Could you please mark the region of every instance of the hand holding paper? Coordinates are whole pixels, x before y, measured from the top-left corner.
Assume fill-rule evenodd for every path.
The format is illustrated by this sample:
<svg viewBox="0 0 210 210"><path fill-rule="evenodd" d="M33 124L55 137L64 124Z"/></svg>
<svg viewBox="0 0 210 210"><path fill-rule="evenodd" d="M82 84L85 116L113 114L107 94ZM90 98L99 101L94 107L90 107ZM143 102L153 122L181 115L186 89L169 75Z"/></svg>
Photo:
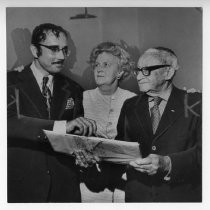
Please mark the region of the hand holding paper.
<svg viewBox="0 0 210 210"><path fill-rule="evenodd" d="M96 133L96 124L94 120L88 119L83 117L79 117L74 120L70 121L67 122L66 127L66 132L68 133L73 132L74 134L86 136L90 136Z"/></svg>
<svg viewBox="0 0 210 210"><path fill-rule="evenodd" d="M138 158L135 160L130 162L129 165L130 165L136 170L141 172L146 173L149 175L154 175L156 174L158 170L163 171L169 171L170 167L170 160L167 156L163 156L155 154L151 154L145 158Z"/></svg>
<svg viewBox="0 0 210 210"><path fill-rule="evenodd" d="M139 148L139 144L136 142L132 142L120 141L111 139L107 139L95 137L90 137L80 136L68 134L59 134L52 131L48 131L44 130L44 131L48 138L52 146L55 151L65 153L71 155L73 155L80 150L81 151L85 151L91 154L95 157L99 157L102 161L106 161L113 162L119 164L127 164L131 161L137 158L141 158L141 153Z"/></svg>

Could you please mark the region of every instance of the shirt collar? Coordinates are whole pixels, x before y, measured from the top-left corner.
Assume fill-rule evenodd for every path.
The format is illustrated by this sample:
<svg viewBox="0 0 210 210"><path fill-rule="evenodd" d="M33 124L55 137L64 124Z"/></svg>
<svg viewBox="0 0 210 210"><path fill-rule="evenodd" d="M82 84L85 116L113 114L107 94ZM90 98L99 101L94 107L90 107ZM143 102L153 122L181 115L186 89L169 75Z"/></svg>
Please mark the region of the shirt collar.
<svg viewBox="0 0 210 210"><path fill-rule="evenodd" d="M118 87L114 93L113 93L111 97L112 99L113 100L114 100L118 97L120 88Z"/></svg>
<svg viewBox="0 0 210 210"><path fill-rule="evenodd" d="M47 76L43 74L40 70L36 67L34 62L33 61L30 67L34 76L36 80L39 85L40 89L42 87L43 77L45 76ZM47 74L48 78L49 78L47 85L49 87L51 87L53 83L53 76L49 74L48 76Z"/></svg>
<svg viewBox="0 0 210 210"><path fill-rule="evenodd" d="M164 92L159 94L160 95L156 95L161 98L163 98L161 99L167 102L170 96L172 89L172 83ZM154 97L150 96L149 96L148 100L149 100L150 103L153 99L154 101Z"/></svg>
<svg viewBox="0 0 210 210"><path fill-rule="evenodd" d="M112 100L115 100L119 94L120 89L118 86L116 90L112 95L103 95L104 97L108 96L106 97L111 97ZM102 95L98 87L96 88L96 92L100 94L101 95Z"/></svg>

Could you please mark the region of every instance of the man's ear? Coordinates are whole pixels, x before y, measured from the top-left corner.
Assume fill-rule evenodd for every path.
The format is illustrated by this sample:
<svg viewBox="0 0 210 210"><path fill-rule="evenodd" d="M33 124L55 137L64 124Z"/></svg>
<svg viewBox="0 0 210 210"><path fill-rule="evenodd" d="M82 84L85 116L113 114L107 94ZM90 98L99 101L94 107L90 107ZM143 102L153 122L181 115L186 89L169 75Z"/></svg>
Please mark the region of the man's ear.
<svg viewBox="0 0 210 210"><path fill-rule="evenodd" d="M124 73L124 71L120 71L119 73L118 71L117 78L119 80L120 80Z"/></svg>
<svg viewBox="0 0 210 210"><path fill-rule="evenodd" d="M38 50L34 45L30 45L30 49L32 54L34 58L38 58L39 54L38 56Z"/></svg>
<svg viewBox="0 0 210 210"><path fill-rule="evenodd" d="M165 79L167 80L171 80L173 77L175 73L175 69L172 67L170 67L166 73L166 75Z"/></svg>

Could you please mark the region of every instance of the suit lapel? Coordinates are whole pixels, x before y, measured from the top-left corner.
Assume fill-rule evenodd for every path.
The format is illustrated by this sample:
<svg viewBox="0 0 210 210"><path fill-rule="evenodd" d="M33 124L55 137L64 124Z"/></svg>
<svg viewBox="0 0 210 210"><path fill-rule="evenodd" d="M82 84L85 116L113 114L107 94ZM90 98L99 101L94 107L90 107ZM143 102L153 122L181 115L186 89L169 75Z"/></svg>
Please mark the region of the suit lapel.
<svg viewBox="0 0 210 210"><path fill-rule="evenodd" d="M31 103L29 107L31 108L33 107L41 117L46 117L47 115L46 104L45 106L44 98L41 92L38 84L29 66L28 66L18 75L19 85L20 91L26 96Z"/></svg>
<svg viewBox="0 0 210 210"><path fill-rule="evenodd" d="M180 97L180 93L178 89L175 87L173 87L172 91L167 104L164 111L160 121L159 125L155 134L154 137L153 141L160 137L163 133L167 131L181 114L184 114L183 102Z"/></svg>
<svg viewBox="0 0 210 210"><path fill-rule="evenodd" d="M65 110L66 103L67 99L71 96L71 92L70 90L68 81L63 77L59 75L55 75L57 76L54 76L54 80L53 95L51 110L51 113L52 119L60 119L63 114L63 113Z"/></svg>
<svg viewBox="0 0 210 210"><path fill-rule="evenodd" d="M152 133L152 129L151 122L149 114L148 100L148 96L147 98L146 94L142 94L144 95L140 95L135 105L134 112L135 110L135 115L137 119L139 125L142 127L144 134L147 138L145 139L151 139L153 134Z"/></svg>

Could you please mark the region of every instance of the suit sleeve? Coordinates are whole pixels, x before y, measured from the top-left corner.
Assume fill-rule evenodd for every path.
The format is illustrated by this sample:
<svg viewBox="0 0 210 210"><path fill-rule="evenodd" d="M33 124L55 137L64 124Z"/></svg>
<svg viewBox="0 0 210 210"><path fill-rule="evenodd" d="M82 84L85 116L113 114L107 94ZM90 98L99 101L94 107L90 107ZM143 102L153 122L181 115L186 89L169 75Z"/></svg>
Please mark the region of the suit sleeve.
<svg viewBox="0 0 210 210"><path fill-rule="evenodd" d="M84 91L81 87L77 85L76 87L76 91L74 92L76 92L75 107L73 117L73 119L80 117L83 117L84 115L83 100L83 91Z"/></svg>
<svg viewBox="0 0 210 210"><path fill-rule="evenodd" d="M19 89L13 85L9 85L7 89L7 130L8 140L17 139L25 139L33 141L38 141L46 139L42 129L52 130L54 124L54 120L48 120L31 117L25 116L20 114L19 105Z"/></svg>
<svg viewBox="0 0 210 210"><path fill-rule="evenodd" d="M128 128L129 128L127 119L126 114L127 105L126 101L125 101L121 110L120 115L118 120L117 129L117 134L116 138L117 140L128 141L130 140L130 138L128 134L129 132L128 133Z"/></svg>

